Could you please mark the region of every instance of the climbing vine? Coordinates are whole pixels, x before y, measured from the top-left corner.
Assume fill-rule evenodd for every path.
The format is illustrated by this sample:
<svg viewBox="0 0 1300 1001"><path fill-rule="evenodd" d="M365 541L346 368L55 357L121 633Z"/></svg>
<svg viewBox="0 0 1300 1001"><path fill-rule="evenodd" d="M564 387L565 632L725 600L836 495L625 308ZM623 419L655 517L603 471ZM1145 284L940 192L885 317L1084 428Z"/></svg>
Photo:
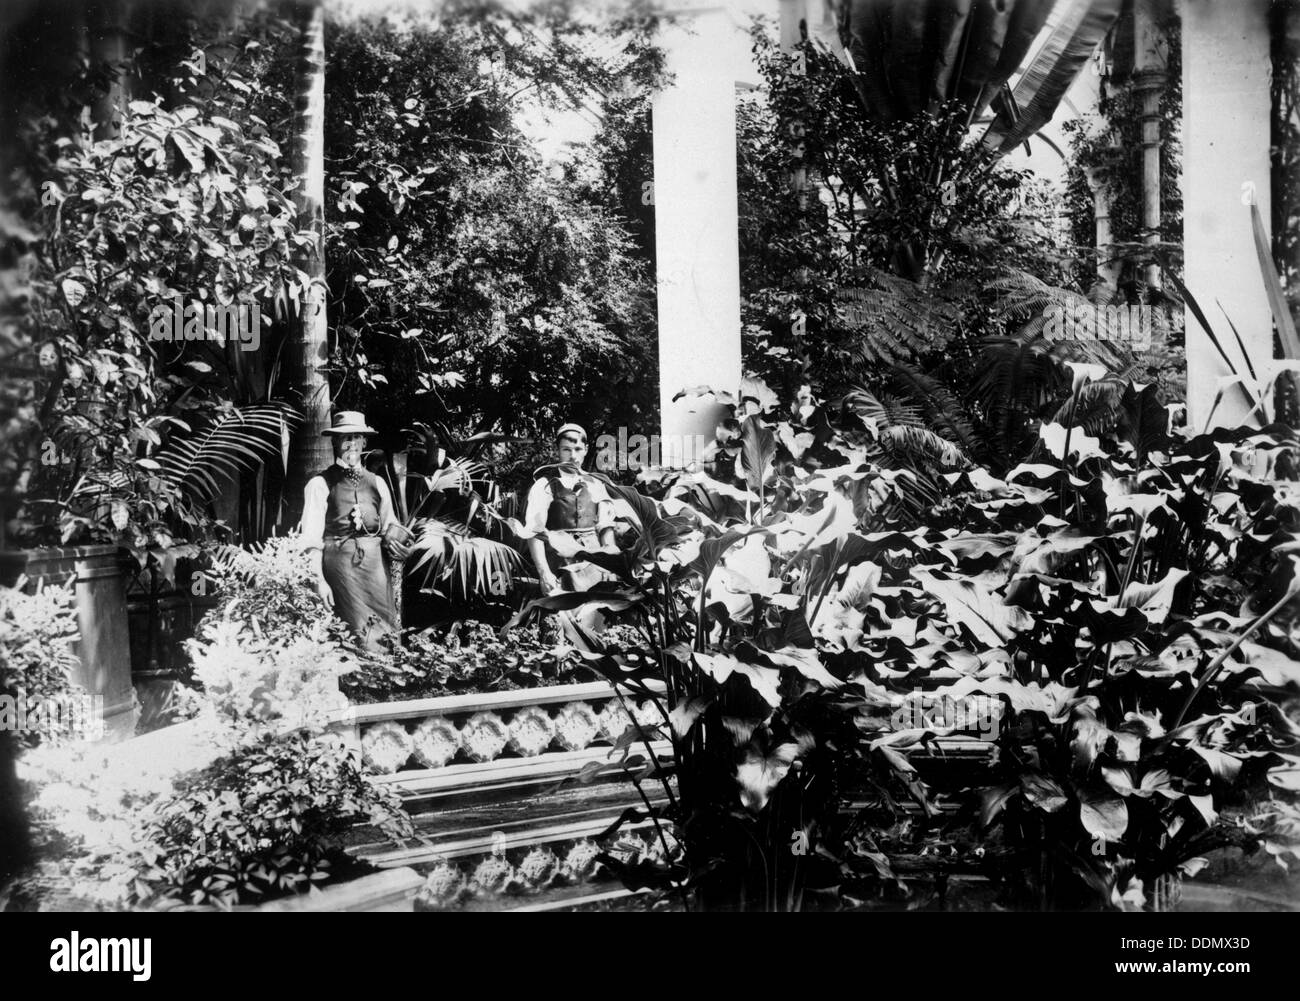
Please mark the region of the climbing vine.
<svg viewBox="0 0 1300 1001"><path fill-rule="evenodd" d="M1112 240L1124 257L1120 286L1135 279L1143 262L1138 256L1143 237L1142 186L1142 128L1140 95L1132 80L1121 83L1105 77L1099 106L1102 128L1090 127L1088 120L1081 118L1064 123L1063 130L1069 137L1071 154L1067 178L1066 204L1075 243L1082 251L1095 250L1095 220L1092 190L1087 179L1087 170L1095 167L1112 194L1111 213ZM1182 80L1180 22L1176 15L1158 23L1166 41L1167 63L1159 107L1161 150L1161 206L1160 243L1167 244L1173 257L1181 256L1183 209L1180 178L1181 162ZM1090 274L1095 274L1095 256L1084 259Z"/></svg>

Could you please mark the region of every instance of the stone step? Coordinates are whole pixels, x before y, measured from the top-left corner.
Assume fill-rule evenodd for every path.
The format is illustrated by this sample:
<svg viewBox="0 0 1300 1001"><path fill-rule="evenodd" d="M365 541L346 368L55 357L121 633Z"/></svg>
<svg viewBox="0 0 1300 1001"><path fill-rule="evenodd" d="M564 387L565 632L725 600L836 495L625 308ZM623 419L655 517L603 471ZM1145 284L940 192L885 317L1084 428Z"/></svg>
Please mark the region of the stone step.
<svg viewBox="0 0 1300 1001"><path fill-rule="evenodd" d="M565 790L547 796L493 803L471 803L415 815L416 844L398 845L386 840L363 840L370 829L359 828L347 851L372 864L382 866L429 864L440 860L467 858L498 852L594 838L610 827L629 805L645 806L632 790L605 785L589 789ZM661 788L654 795L648 788L647 795L654 806L667 801Z"/></svg>

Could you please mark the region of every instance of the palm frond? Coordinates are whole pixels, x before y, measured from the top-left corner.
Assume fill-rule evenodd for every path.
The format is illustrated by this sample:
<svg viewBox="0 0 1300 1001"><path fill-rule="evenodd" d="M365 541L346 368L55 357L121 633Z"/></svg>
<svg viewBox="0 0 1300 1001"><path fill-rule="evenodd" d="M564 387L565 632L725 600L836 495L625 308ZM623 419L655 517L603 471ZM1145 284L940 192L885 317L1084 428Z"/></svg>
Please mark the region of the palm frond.
<svg viewBox="0 0 1300 1001"><path fill-rule="evenodd" d="M279 403L264 403L235 408L220 416L209 426L199 429L187 437L169 439L154 457L161 467L161 476L182 491L187 498L196 503L210 503L221 493L223 484L232 481L242 473L250 472L273 460L283 461L285 442L290 431L300 418L290 407Z"/></svg>
<svg viewBox="0 0 1300 1001"><path fill-rule="evenodd" d="M468 527L459 523L437 518L418 519L413 528L415 538L411 546L412 554L407 560L412 572L426 567L424 586L432 588L436 583L452 581L462 596L487 593L493 590L496 581L512 579L516 570L522 567L522 559L516 550L501 542L471 535Z"/></svg>

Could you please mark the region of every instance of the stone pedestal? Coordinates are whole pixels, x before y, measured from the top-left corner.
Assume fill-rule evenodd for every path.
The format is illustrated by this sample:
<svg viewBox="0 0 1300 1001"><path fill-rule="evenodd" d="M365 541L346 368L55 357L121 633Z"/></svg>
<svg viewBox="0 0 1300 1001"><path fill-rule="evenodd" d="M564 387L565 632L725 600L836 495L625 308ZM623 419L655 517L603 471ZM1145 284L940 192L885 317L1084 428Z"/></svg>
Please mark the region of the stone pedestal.
<svg viewBox="0 0 1300 1001"><path fill-rule="evenodd" d="M124 572L115 546L101 545L70 548L34 549L0 554L0 584L11 587L21 574L28 578L28 588L63 585L75 578L79 637L73 648L80 660L80 669L73 679L93 697L101 698L105 741L120 741L133 736L140 709L132 683L129 634Z"/></svg>

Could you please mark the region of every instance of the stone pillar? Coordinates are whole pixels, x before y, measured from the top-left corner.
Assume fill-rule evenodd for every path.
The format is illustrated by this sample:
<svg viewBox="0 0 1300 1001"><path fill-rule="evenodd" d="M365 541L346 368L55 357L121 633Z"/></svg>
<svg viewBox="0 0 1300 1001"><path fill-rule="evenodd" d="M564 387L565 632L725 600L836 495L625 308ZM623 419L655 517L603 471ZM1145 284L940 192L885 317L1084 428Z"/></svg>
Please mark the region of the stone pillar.
<svg viewBox="0 0 1300 1001"><path fill-rule="evenodd" d="M733 63L721 54L734 48L737 28L724 8L709 8L681 18L683 24L664 30L670 85L653 101L654 206L657 263L660 403L663 466L681 466L690 461L698 434L711 441L722 409L707 398L672 400L681 390L702 385L735 394L742 378L735 119L736 74Z"/></svg>
<svg viewBox="0 0 1300 1001"><path fill-rule="evenodd" d="M1140 102L1143 156L1142 185L1143 213L1143 242L1150 246L1156 245L1160 238L1161 210L1161 157L1160 102L1166 79L1165 42L1156 22L1155 0L1138 0L1135 9L1134 55L1135 71L1133 86ZM1145 269L1146 283L1150 293L1162 289L1162 273L1158 263L1150 260Z"/></svg>
<svg viewBox="0 0 1300 1001"><path fill-rule="evenodd" d="M788 55L795 55L803 39L803 26L807 13L807 0L780 0L779 9L780 50ZM791 144L798 150L790 175L790 189L796 196L802 210L807 208L807 171L803 163L801 142L805 134L805 126L803 120L794 120L789 125ZM802 69L806 69L802 61L797 65Z"/></svg>
<svg viewBox="0 0 1300 1001"><path fill-rule="evenodd" d="M1094 198L1095 242L1097 261L1097 279L1113 293L1117 292L1120 263L1115 252L1110 220L1111 197L1105 182L1103 172L1094 167L1085 168L1086 179Z"/></svg>
<svg viewBox="0 0 1300 1001"><path fill-rule="evenodd" d="M1223 313L1232 319L1256 365L1272 356L1272 324L1253 241L1248 198L1253 196L1267 225L1270 215L1270 120L1268 0L1242 0L1230 4L1214 0L1181 0L1183 88L1183 173L1185 285L1204 309L1225 351L1243 374L1246 368ZM1197 430L1204 424L1215 396L1217 379L1230 372L1190 311L1185 316L1189 421ZM1215 426L1241 422L1249 408L1241 392L1228 390L1214 414Z"/></svg>

